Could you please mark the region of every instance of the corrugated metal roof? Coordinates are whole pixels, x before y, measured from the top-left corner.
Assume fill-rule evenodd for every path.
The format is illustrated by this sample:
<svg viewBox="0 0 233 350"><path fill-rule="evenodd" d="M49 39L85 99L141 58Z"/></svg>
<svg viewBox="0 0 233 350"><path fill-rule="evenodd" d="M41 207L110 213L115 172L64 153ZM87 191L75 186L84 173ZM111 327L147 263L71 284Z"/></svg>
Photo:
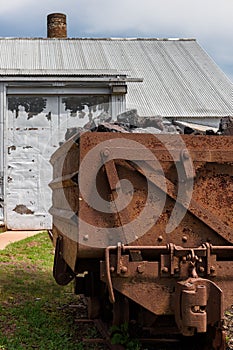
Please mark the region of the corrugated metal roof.
<svg viewBox="0 0 233 350"><path fill-rule="evenodd" d="M233 85L219 68L198 44L194 39L142 39L138 38L133 39L47 39L0 38L0 76L45 76L64 77L85 75L94 76L122 74L132 78L143 78L143 82L132 82L128 84L127 104L129 108L137 108L140 115L161 115L166 117L219 116L233 114Z"/></svg>

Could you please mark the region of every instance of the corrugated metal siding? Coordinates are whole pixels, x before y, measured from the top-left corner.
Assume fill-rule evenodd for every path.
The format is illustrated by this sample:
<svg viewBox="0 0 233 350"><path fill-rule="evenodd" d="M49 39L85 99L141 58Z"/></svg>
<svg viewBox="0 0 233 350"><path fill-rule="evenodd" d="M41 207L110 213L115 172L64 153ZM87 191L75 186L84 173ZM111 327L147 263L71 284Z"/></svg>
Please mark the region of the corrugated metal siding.
<svg viewBox="0 0 233 350"><path fill-rule="evenodd" d="M1 38L0 43L0 75L33 75L64 76L64 80L68 76L112 74L116 71L134 78L144 78L143 83L128 83L127 108L137 108L140 115L161 115L165 117L212 117L233 114L232 84L223 73L198 44L195 40L167 40L145 39L27 39Z"/></svg>

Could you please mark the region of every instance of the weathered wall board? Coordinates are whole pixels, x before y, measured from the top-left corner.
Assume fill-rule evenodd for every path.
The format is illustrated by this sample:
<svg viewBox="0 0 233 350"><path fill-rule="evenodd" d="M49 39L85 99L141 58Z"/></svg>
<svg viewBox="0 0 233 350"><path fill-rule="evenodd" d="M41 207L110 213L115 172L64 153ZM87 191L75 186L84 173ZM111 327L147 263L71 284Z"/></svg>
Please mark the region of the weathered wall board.
<svg viewBox="0 0 233 350"><path fill-rule="evenodd" d="M7 164L6 193L5 203L7 228L12 229L46 229L51 228L51 217L48 211L51 206L51 191L48 186L52 178L52 170L49 160L52 154L61 143L65 141L67 129L82 126L91 120L109 110L108 96L71 96L67 97L57 96L8 96Z"/></svg>

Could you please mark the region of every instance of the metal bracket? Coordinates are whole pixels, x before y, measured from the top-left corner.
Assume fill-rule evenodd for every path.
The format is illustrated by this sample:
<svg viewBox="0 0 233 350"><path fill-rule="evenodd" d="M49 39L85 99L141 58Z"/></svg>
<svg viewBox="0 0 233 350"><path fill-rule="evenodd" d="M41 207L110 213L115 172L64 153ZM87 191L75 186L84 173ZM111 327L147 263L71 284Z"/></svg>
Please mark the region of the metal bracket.
<svg viewBox="0 0 233 350"><path fill-rule="evenodd" d="M169 254L161 255L160 260L160 269L161 277L166 277L170 276L179 277L183 279L187 279L189 277L196 278L200 276L202 277L207 276L216 277L216 271L215 267L216 263L216 256L213 252L214 247L207 243L206 243L201 246L194 248L185 248L172 244L168 244L168 248ZM222 251L228 249L225 247L219 247L218 251Z"/></svg>
<svg viewBox="0 0 233 350"><path fill-rule="evenodd" d="M62 236L58 236L56 242L56 246L54 259L53 274L55 281L60 285L67 285L76 275L65 261L63 258L63 238Z"/></svg>
<svg viewBox="0 0 233 350"><path fill-rule="evenodd" d="M112 203L115 207L116 212L120 222L121 238L121 239L124 243L128 243L128 238L131 237L132 232L129 232L126 230L127 224L130 221L127 209L126 208L123 212L119 206L118 201L117 202L118 194L122 199L124 195L120 185L120 181L117 170L115 162L113 159L108 160L109 156L110 156L110 152L108 148L105 149L105 150L101 152L102 161L103 161L105 169L112 195ZM135 237L135 235L132 236Z"/></svg>
<svg viewBox="0 0 233 350"><path fill-rule="evenodd" d="M223 315L222 304L222 291L216 284L209 280L198 278L190 278L189 280L177 282L174 300L174 307L176 323L181 333L185 336L192 336L196 333L202 333L207 331L207 325L213 325L221 319Z"/></svg>
<svg viewBox="0 0 233 350"><path fill-rule="evenodd" d="M180 163L182 164L184 173L185 175L185 180L193 179L195 176L195 171L193 166L193 162L191 157L187 149L183 149L180 154Z"/></svg>
<svg viewBox="0 0 233 350"><path fill-rule="evenodd" d="M129 258L132 254L132 252L136 252L138 256L138 251L148 250L152 250L156 251L160 253L164 252L168 252L168 246L125 246L119 242L117 246L110 246L105 249L105 261L100 261L100 279L106 283L108 288L109 295L109 299L111 303L115 303L115 298L114 294L112 278L112 273L116 277L123 278L139 276L147 276L158 277L159 274L158 269L159 262L151 262L139 260L133 261L129 261ZM113 250L116 254L109 254ZM125 254L127 250L128 254Z"/></svg>
<svg viewBox="0 0 233 350"><path fill-rule="evenodd" d="M101 280L105 282L108 288L110 301L114 303L115 301L112 277L117 278L117 277L122 278L134 277L141 274L142 278L145 276L152 278L160 278L173 276L175 278L183 279L182 285L188 281L195 281L194 285L196 286L197 281L208 281L199 277L198 274L200 271L201 276L213 277L217 275L213 264L216 262L216 256L220 257L225 255L227 253L232 255L233 250L233 246L215 246L204 244L202 246L194 248L185 248L171 244L164 246L126 246L119 242L117 246L110 246L105 249L105 261L100 262ZM153 261L131 261L130 258L132 252L138 253L139 249L143 257L143 252L147 251L154 252L154 254L157 258ZM190 295L200 295L193 292ZM187 290L187 286L182 288ZM109 253L113 251L113 255ZM214 286L215 284L209 281ZM203 292L202 290L197 293ZM216 286L218 290L220 289ZM203 306L198 304L196 305Z"/></svg>

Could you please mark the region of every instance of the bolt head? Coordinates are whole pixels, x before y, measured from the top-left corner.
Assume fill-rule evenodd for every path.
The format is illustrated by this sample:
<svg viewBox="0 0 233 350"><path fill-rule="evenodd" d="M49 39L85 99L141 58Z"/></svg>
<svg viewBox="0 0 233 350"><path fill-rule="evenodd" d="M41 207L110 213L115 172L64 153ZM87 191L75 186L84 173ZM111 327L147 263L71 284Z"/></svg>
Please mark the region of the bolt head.
<svg viewBox="0 0 233 350"><path fill-rule="evenodd" d="M144 266L142 265L138 265L137 268L137 272L141 274L144 272Z"/></svg>
<svg viewBox="0 0 233 350"><path fill-rule="evenodd" d="M182 154L184 160L185 159L189 159L189 154L187 150L184 150Z"/></svg>
<svg viewBox="0 0 233 350"><path fill-rule="evenodd" d="M108 157L110 153L109 149L105 149L103 152L103 155L106 157Z"/></svg>
<svg viewBox="0 0 233 350"><path fill-rule="evenodd" d="M121 269L121 273L126 273L128 270L129 269L125 266L122 266Z"/></svg>

